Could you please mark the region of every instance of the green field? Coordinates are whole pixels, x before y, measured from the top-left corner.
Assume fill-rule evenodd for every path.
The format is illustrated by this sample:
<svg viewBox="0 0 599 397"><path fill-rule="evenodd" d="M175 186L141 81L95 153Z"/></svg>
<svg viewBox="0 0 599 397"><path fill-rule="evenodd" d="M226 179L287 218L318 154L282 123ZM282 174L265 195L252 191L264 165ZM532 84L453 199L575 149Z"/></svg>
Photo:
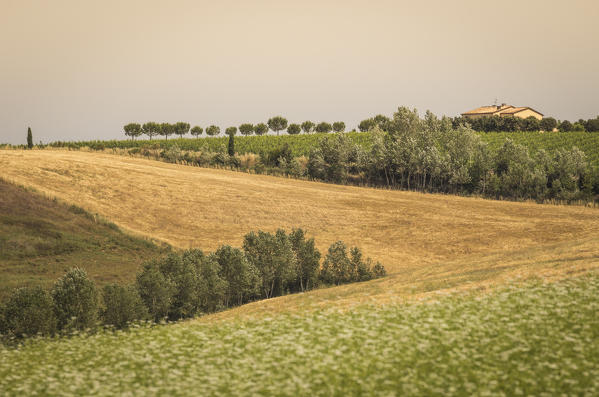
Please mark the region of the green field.
<svg viewBox="0 0 599 397"><path fill-rule="evenodd" d="M507 287L486 295L458 295L422 303L363 306L344 312L329 310L214 323L198 321L114 333L106 331L90 336L78 336L56 340L29 340L17 348L0 347L0 388L4 395L271 395L285 396L304 395L462 395L599 395L599 276L592 275L551 284L534 283L519 287Z"/></svg>
<svg viewBox="0 0 599 397"><path fill-rule="evenodd" d="M159 256L165 252L165 248L161 248L147 240L130 236L122 232L113 224L76 206L70 206L45 197L40 194L4 181L0 178L0 302L15 286L36 285L49 286L69 268L76 266L86 269L92 278L99 283L132 281L143 261Z"/></svg>
<svg viewBox="0 0 599 397"><path fill-rule="evenodd" d="M533 153L541 149L552 152L558 149L570 149L577 147L582 150L593 164L599 165L599 133L577 132L553 132L549 133L533 132L492 132L488 133L479 133L483 141L487 142L494 149L499 148L507 138L527 147ZM228 137L210 137L208 138L184 138L164 140L135 140L88 141L55 143L50 145L77 148L81 147L130 148L148 146L155 146L159 148L166 148L176 144L183 150L196 151L221 151L226 152ZM326 134L311 134L289 135L285 134L280 136L236 136L235 141L236 152L241 154L250 153L263 153L286 144L290 147L294 156L307 156L310 152ZM348 136L356 143L363 147L368 147L371 143L370 132L347 132Z"/></svg>

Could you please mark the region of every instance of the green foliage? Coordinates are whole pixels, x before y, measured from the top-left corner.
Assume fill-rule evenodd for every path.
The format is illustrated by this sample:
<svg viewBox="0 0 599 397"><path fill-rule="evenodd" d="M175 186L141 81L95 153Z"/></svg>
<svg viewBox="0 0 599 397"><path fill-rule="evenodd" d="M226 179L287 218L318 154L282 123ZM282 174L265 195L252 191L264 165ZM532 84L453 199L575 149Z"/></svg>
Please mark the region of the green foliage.
<svg viewBox="0 0 599 397"><path fill-rule="evenodd" d="M345 131L345 129L346 127L344 122L340 121L336 122L335 121L332 125L332 128L334 132L339 133Z"/></svg>
<svg viewBox="0 0 599 397"><path fill-rule="evenodd" d="M255 134L260 136L265 134L268 132L268 128L269 128L266 124L262 123L258 123L254 128L254 130Z"/></svg>
<svg viewBox="0 0 599 397"><path fill-rule="evenodd" d="M234 156L235 154L235 135L233 132L227 131L229 132L228 135L229 135L228 140L228 146L227 151L229 156ZM234 127L229 127L232 128L236 128ZM230 128L226 129L229 130L229 129Z"/></svg>
<svg viewBox="0 0 599 397"><path fill-rule="evenodd" d="M49 335L53 334L56 328L56 320L53 308L53 301L47 291L38 286L15 289L3 306L0 309L0 334L21 338L26 336L43 335Z"/></svg>
<svg viewBox="0 0 599 397"><path fill-rule="evenodd" d="M239 126L239 130L242 135L246 136L250 135L254 133L254 128L253 124L248 123L244 123Z"/></svg>
<svg viewBox="0 0 599 397"><path fill-rule="evenodd" d="M87 273L82 269L78 268L74 268L70 270L54 284L51 293L54 304L54 311L57 320L58 328L70 331L73 330L82 330L94 328L96 324L99 307L98 292L94 283L88 278Z"/></svg>
<svg viewBox="0 0 599 397"><path fill-rule="evenodd" d="M123 127L125 132L125 135L129 136L133 139L134 139L142 134L142 128L140 124L136 123L129 123Z"/></svg>
<svg viewBox="0 0 599 397"><path fill-rule="evenodd" d="M362 120L358 125L358 129L362 132L366 132L371 130L376 124L373 119L364 119L366 120Z"/></svg>
<svg viewBox="0 0 599 397"><path fill-rule="evenodd" d="M104 324L112 326L117 329L122 329L127 328L132 322L148 319L149 315L147 309L143 303L136 286L123 286L116 284L107 284L102 290L102 295L104 304L100 316Z"/></svg>
<svg viewBox="0 0 599 397"><path fill-rule="evenodd" d="M343 396L376 395L426 396L519 395L599 395L599 345L596 338L599 325L599 277L592 276L553 283L538 283L499 289L487 294L461 294L457 296L438 296L431 302L359 306L346 310L327 309L234 321L139 328L126 333L101 332L92 338L81 336L58 340L44 340L27 343L17 349L0 346L0 390L7 395L214 395Z"/></svg>
<svg viewBox="0 0 599 397"><path fill-rule="evenodd" d="M287 128L288 123L287 119L286 119L281 116L275 116L271 118L270 118L267 123L269 128L273 131L277 133L277 135L280 133L278 132Z"/></svg>
<svg viewBox="0 0 599 397"><path fill-rule="evenodd" d="M33 147L33 143L32 132L30 127L28 127L27 136L27 145L28 149L32 149Z"/></svg>
<svg viewBox="0 0 599 397"><path fill-rule="evenodd" d="M182 136L188 133L190 129L190 124L185 122L178 122L174 125L173 129L175 134L180 136L180 138L184 137Z"/></svg>
<svg viewBox="0 0 599 397"><path fill-rule="evenodd" d="M301 128L299 124L290 124L287 129L288 134L292 135L296 135L300 133L301 132Z"/></svg>
<svg viewBox="0 0 599 397"><path fill-rule="evenodd" d="M585 131L584 125L582 123L578 122L577 122L572 125L572 131L579 132Z"/></svg>
<svg viewBox="0 0 599 397"><path fill-rule="evenodd" d="M301 127L304 132L304 133L308 134L313 132L315 128L315 123L314 123L310 121L304 121L301 125Z"/></svg>
<svg viewBox="0 0 599 397"><path fill-rule="evenodd" d="M290 240L283 230L279 229L274 235L270 233L259 231L257 233L251 232L244 237L243 247L247 260L256 268L257 268L261 278L261 288L265 298L270 298L276 295L280 295L289 289L290 284L295 280L297 276L296 272L297 260L294 254Z"/></svg>
<svg viewBox="0 0 599 397"><path fill-rule="evenodd" d="M201 136L203 132L203 128L199 126L193 126L190 131L191 135L192 135L199 138L200 134Z"/></svg>
<svg viewBox="0 0 599 397"><path fill-rule="evenodd" d="M160 321L168 316L172 302L176 293L176 284L162 273L158 261L153 261L145 264L141 272L137 275L136 282L136 286L139 292L141 298L154 321Z"/></svg>
<svg viewBox="0 0 599 397"><path fill-rule="evenodd" d="M165 137L165 139L168 139L168 136L172 135L175 131L175 126L169 123L161 123L160 126L159 131L159 135L161 135Z"/></svg>
<svg viewBox="0 0 599 397"><path fill-rule="evenodd" d="M332 131L332 125L326 122L321 122L315 127L315 131L319 133L328 133Z"/></svg>
<svg viewBox="0 0 599 397"><path fill-rule="evenodd" d="M243 251L239 249L227 245L223 245L214 252L211 256L214 261L219 264L219 276L225 281L227 287L224 296L224 304L227 308L232 305L240 305L257 297L260 292L260 276L257 268L247 260Z"/></svg>
<svg viewBox="0 0 599 397"><path fill-rule="evenodd" d="M225 134L229 136L234 135L236 135L237 131L237 127L231 126L233 127L227 127L225 131Z"/></svg>
<svg viewBox="0 0 599 397"><path fill-rule="evenodd" d="M220 132L220 127L214 125L210 125L210 126L206 128L206 134L209 136L214 136L219 134Z"/></svg>
<svg viewBox="0 0 599 397"><path fill-rule="evenodd" d="M297 267L296 270L296 279L294 284L293 290L302 292L311 289L317 284L319 272L321 255L319 251L315 246L315 242L313 238L306 240L305 233L302 229L293 229L289 236L292 248L296 258Z"/></svg>
<svg viewBox="0 0 599 397"><path fill-rule="evenodd" d="M554 130L557 126L558 125L556 119L551 117L546 117L548 118L543 118L540 122L540 128L544 131L550 132Z"/></svg>
<svg viewBox="0 0 599 397"><path fill-rule="evenodd" d="M153 136L159 135L161 130L161 126L158 123L154 122L147 122L143 124L142 129L143 133L148 136L150 140L151 140Z"/></svg>
<svg viewBox="0 0 599 397"><path fill-rule="evenodd" d="M364 259L361 250L357 247L351 248L349 257L347 253L347 246L341 241L337 241L330 246L324 261L320 275L321 280L327 284L339 285L353 282L366 281L377 278L386 276L386 272L383 266L379 262L373 268L371 258Z"/></svg>
<svg viewBox="0 0 599 397"><path fill-rule="evenodd" d="M573 130L573 126L571 122L567 120L564 120L560 122L558 128L561 132L569 132Z"/></svg>

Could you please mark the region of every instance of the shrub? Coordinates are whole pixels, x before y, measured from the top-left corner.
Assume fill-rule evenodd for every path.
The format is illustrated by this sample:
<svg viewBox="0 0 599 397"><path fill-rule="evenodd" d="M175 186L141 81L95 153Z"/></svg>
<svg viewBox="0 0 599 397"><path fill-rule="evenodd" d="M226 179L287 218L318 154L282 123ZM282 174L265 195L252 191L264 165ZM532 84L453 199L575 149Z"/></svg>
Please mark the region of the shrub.
<svg viewBox="0 0 599 397"><path fill-rule="evenodd" d="M74 268L70 270L54 284L51 294L54 302L54 312L56 316L59 329L72 330L82 330L95 327L99 308L98 299L98 293L95 284L88 278L87 273L82 269L78 268Z"/></svg>
<svg viewBox="0 0 599 397"><path fill-rule="evenodd" d="M50 335L56 330L56 318L54 314L52 299L47 291L38 286L32 287L19 288L14 291L0 311L0 334L4 334L17 337L21 337L37 335Z"/></svg>
<svg viewBox="0 0 599 397"><path fill-rule="evenodd" d="M147 309L144 305L137 289L133 286L122 286L115 284L109 284L104 287L102 291L104 306L101 313L101 317L104 324L113 326L117 329L125 329L131 322L147 319L149 314Z"/></svg>

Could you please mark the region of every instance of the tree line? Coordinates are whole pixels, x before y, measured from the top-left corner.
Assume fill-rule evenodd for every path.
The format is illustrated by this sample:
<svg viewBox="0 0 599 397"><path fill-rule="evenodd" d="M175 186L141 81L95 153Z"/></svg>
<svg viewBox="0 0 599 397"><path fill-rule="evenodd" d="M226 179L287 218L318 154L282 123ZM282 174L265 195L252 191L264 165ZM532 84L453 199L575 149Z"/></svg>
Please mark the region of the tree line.
<svg viewBox="0 0 599 397"><path fill-rule="evenodd" d="M263 135L271 131L275 132L277 135L284 130L291 135L296 135L302 132L307 133L311 133L316 132L320 133L339 132L344 132L346 127L345 123L341 121L330 123L324 121L317 124L310 121L306 121L300 124L294 123L288 124L288 120L281 116L275 116L269 119L267 123L257 123L259 124L244 123L237 127L233 126L225 129L225 134L230 136L234 135L239 131L241 135L247 136L252 134L259 135ZM220 134L221 130L219 126L211 125L205 128L198 126L190 127L190 124L185 122L167 123L147 122L143 124L135 123L128 123L123 127L125 135L134 139L142 135L146 135L151 139L155 136L161 135L166 139L173 134L182 137L189 133L195 137L199 137L205 132L207 136L215 136Z"/></svg>
<svg viewBox="0 0 599 397"><path fill-rule="evenodd" d="M464 195L477 195L497 199L527 200L592 201L599 197L599 171L578 148L556 150L551 153L542 149L531 153L527 148L508 139L497 149L493 149L468 125L461 124L456 127L450 118L444 117L440 119L428 111L422 119L417 111L402 107L390 118L380 118L369 126L371 142L367 145L358 145L346 134L328 135L318 141L306 157L294 155L287 144L260 152L253 165L247 165L240 156L234 155L234 147L227 153L202 153L197 156L173 146L159 154L164 160L198 165L250 169L258 173L267 173L325 181L334 183L382 186L389 188Z"/></svg>
<svg viewBox="0 0 599 397"><path fill-rule="evenodd" d="M369 148L360 147L342 135L321 140L309 156L306 172L310 177L333 182L343 182L354 178L372 184L403 189L458 194L474 194L495 198L546 200L550 199L567 200L592 200L599 192L599 171L588 162L584 153L576 148L570 150L560 149L551 154L542 149L532 155L526 148L508 139L497 151L491 151L488 146L468 124L455 125L452 119L445 117L440 119L430 112L426 112L424 118L420 118L417 111L402 107L389 119L384 121L384 130L375 125L371 130L373 142Z"/></svg>
<svg viewBox="0 0 599 397"><path fill-rule="evenodd" d="M550 116L539 120L531 116L525 119L517 117L488 116L476 118L461 117L449 118L454 128L463 125L468 125L474 130L480 132L548 131L558 130L562 132L578 131L599 132L599 116L593 119L585 120L581 119L573 123L567 120L558 121ZM285 131L291 135L316 132L321 133L344 132L346 128L345 122L340 121L332 123L324 122L317 123L306 121L300 124L295 123L289 124L287 119L281 116L274 116L265 123L254 124L244 123L237 127L233 126L225 129L225 135L234 135L239 131L243 136L253 135L263 135L271 131L278 133ZM173 124L165 123L148 122L143 124L135 123L129 123L124 126L125 135L134 139L142 135L146 135L151 139L156 136L162 136L166 139L173 134L182 137L189 133L197 138L205 132L203 127L198 126L190 127L190 123L178 122ZM358 125L359 131L364 132L369 131L376 127L386 131L392 118L379 114L371 118L362 120ZM206 136L215 136L221 133L220 126L210 125L205 130Z"/></svg>
<svg viewBox="0 0 599 397"><path fill-rule="evenodd" d="M122 330L134 321L174 321L214 312L260 299L266 299L290 293L307 291L323 285L335 285L368 280L385 276L386 272L383 266L363 257L361 250L356 247L349 249L341 240L331 244L323 262L313 238L307 238L303 229L293 229L289 234L282 230L271 233L259 231L246 234L241 250L224 244L211 254L194 248L180 253L173 252L164 257L147 262L130 285L109 284L99 290L83 269L75 268L70 270L48 291L40 287L17 288L0 308L0 334L9 339L38 335L49 335L94 329L100 324Z"/></svg>

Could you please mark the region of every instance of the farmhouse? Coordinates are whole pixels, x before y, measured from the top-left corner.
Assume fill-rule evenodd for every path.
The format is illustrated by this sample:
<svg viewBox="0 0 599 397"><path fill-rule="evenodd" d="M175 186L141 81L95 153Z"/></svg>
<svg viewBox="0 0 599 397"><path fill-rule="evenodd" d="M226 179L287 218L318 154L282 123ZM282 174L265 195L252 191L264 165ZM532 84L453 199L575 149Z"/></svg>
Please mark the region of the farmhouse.
<svg viewBox="0 0 599 397"><path fill-rule="evenodd" d="M543 119L543 114L529 107L516 107L505 104L499 105L483 106L461 114L463 117L470 118L477 118L489 116L495 116L510 117L508 116L523 118L534 117L539 120Z"/></svg>

